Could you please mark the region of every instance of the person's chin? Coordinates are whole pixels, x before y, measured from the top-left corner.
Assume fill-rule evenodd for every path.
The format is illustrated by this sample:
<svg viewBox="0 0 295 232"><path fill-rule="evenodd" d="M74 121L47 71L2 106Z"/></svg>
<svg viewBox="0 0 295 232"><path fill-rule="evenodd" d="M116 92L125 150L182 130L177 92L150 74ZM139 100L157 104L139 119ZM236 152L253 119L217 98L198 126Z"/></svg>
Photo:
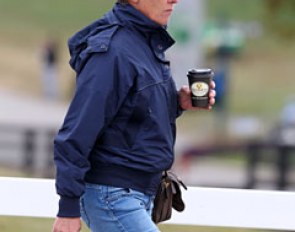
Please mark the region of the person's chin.
<svg viewBox="0 0 295 232"><path fill-rule="evenodd" d="M163 22L159 23L163 26L167 26L169 19L168 17L167 19L161 21Z"/></svg>

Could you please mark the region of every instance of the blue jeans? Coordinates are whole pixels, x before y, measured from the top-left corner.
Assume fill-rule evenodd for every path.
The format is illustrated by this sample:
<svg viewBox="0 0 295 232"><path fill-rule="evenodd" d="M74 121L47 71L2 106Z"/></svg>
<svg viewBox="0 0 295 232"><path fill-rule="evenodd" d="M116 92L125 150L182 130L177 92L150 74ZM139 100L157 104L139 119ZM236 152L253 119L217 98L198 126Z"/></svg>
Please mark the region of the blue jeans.
<svg viewBox="0 0 295 232"><path fill-rule="evenodd" d="M153 202L154 196L149 196L134 190L126 188L120 188L87 183L85 193L80 199L81 209L81 215L83 220L92 232L159 232L159 230L153 222L151 218L151 214L153 206Z"/></svg>

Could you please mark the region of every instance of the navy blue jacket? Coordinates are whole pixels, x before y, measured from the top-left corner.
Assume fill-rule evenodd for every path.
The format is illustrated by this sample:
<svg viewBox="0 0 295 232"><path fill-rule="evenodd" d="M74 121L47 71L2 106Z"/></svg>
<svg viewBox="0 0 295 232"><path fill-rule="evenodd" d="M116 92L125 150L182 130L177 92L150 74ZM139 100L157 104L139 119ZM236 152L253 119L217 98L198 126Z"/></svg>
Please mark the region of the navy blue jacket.
<svg viewBox="0 0 295 232"><path fill-rule="evenodd" d="M104 16L76 34L69 41L69 47L71 55L70 64L77 74L76 90L63 125L55 138L54 145L54 156L57 170L56 179L56 187L60 198L58 217L80 217L79 206L79 198L83 194L86 182L134 189L149 194L155 194L163 170L170 169L174 158L173 150L175 139L175 121L180 113L178 105L178 95L171 75L169 61L165 60L164 51L175 43L167 32L165 28L153 22L130 5L116 4L113 9Z"/></svg>

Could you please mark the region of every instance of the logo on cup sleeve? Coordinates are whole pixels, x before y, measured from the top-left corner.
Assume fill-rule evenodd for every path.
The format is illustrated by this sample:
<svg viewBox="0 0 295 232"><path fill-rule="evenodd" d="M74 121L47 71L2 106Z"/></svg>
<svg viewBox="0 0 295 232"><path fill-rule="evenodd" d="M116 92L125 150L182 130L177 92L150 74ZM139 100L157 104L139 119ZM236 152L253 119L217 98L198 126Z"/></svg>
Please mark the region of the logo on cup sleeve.
<svg viewBox="0 0 295 232"><path fill-rule="evenodd" d="M191 90L193 95L199 97L205 96L209 91L209 85L207 83L203 82L196 82L191 85Z"/></svg>

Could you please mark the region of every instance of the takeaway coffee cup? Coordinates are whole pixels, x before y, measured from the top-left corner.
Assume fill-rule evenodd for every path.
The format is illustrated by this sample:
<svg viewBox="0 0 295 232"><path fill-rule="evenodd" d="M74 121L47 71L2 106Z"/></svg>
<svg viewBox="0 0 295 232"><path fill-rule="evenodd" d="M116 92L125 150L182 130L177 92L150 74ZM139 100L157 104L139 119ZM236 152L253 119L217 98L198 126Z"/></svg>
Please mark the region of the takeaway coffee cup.
<svg viewBox="0 0 295 232"><path fill-rule="evenodd" d="M192 106L197 107L207 107L209 104L209 97L210 83L214 75L213 71L210 69L190 69L187 75L191 92L191 94Z"/></svg>

